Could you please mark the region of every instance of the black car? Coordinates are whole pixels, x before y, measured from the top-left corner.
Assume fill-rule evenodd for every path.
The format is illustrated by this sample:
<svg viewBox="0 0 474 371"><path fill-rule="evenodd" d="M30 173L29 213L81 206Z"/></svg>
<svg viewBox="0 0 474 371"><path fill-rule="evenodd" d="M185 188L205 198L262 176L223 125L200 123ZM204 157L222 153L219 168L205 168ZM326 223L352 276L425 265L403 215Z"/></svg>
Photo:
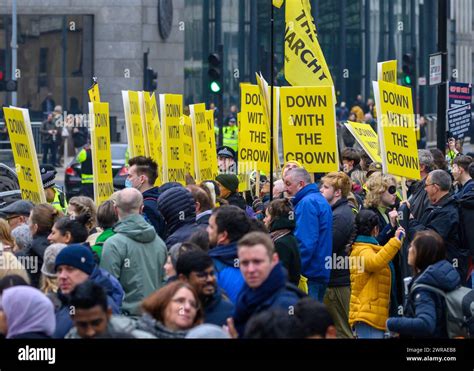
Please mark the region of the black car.
<svg viewBox="0 0 474 371"><path fill-rule="evenodd" d="M128 169L125 165L125 155L128 144L113 143L111 144L112 160L113 182L115 190L120 190L125 188L125 181L128 175ZM79 195L81 190L81 164L76 161L75 157L65 171L65 175L64 182L66 197L68 200L72 197Z"/></svg>

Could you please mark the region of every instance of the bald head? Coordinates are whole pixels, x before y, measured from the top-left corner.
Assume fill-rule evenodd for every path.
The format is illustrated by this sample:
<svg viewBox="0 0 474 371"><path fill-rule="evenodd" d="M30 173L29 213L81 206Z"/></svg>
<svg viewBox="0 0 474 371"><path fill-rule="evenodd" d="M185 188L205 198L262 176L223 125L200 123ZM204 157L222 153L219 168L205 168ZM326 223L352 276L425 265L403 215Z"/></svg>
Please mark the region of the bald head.
<svg viewBox="0 0 474 371"><path fill-rule="evenodd" d="M140 214L141 209L143 204L143 197L141 193L137 189L133 188L126 188L118 192L115 203L116 207L117 205L119 219L123 219L127 216L135 214Z"/></svg>

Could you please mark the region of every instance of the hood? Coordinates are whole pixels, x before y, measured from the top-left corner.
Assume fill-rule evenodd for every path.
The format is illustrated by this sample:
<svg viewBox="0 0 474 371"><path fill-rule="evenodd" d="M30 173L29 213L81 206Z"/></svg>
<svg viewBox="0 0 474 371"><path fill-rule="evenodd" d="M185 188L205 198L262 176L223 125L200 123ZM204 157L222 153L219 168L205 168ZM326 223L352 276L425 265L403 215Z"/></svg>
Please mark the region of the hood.
<svg viewBox="0 0 474 371"><path fill-rule="evenodd" d="M168 235L172 235L177 229L184 225L194 223L196 218L195 203L193 196L188 190L182 187L174 187L167 190L159 196L158 203L158 208L165 219L168 231Z"/></svg>
<svg viewBox="0 0 474 371"><path fill-rule="evenodd" d="M309 184L307 185L299 191L298 191L293 200L293 204L296 206L299 201L307 195L309 194L316 193L320 193L320 191L317 185L317 184L312 183L314 184Z"/></svg>
<svg viewBox="0 0 474 371"><path fill-rule="evenodd" d="M144 218L140 215L130 215L116 224L113 229L114 232L123 234L137 242L144 243L148 243L153 241L157 237L156 232L153 226L147 223Z"/></svg>
<svg viewBox="0 0 474 371"><path fill-rule="evenodd" d="M123 289L118 280L107 271L103 269L96 265L89 279L100 286L105 289L106 293L113 301L120 308L124 293Z"/></svg>
<svg viewBox="0 0 474 371"><path fill-rule="evenodd" d="M159 189L158 187L154 187L142 193L144 199L147 198L151 198L158 199L160 194Z"/></svg>
<svg viewBox="0 0 474 371"><path fill-rule="evenodd" d="M227 245L218 245L214 248L210 250L208 254L212 258L216 259L229 266L235 266L236 259L238 259L237 252L237 242L234 242Z"/></svg>
<svg viewBox="0 0 474 371"><path fill-rule="evenodd" d="M272 222L270 226L270 232L272 232L276 230L284 229L288 229L292 230L295 229L296 225L294 218L291 221L288 216L281 216L272 221Z"/></svg>
<svg viewBox="0 0 474 371"><path fill-rule="evenodd" d="M442 260L430 266L415 279L415 282L430 285L445 291L452 291L460 285L461 280L459 274L456 270L451 263L446 260Z"/></svg>

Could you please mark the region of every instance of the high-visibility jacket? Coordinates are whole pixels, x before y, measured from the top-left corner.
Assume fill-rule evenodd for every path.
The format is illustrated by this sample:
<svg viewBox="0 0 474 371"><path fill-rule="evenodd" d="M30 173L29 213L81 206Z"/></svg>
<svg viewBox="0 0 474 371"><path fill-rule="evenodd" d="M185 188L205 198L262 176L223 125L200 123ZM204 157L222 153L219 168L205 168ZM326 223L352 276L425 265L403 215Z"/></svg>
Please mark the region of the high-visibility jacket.
<svg viewBox="0 0 474 371"><path fill-rule="evenodd" d="M77 162L81 163L81 180L82 184L91 184L93 183L93 179L92 156L90 148L91 147L84 147L78 154L76 158Z"/></svg>
<svg viewBox="0 0 474 371"><path fill-rule="evenodd" d="M67 208L68 208L68 204L65 196L63 192L59 189L55 187L53 187L55 194L53 201L51 202L51 206L53 206L56 210L60 211L65 214L66 214Z"/></svg>
<svg viewBox="0 0 474 371"><path fill-rule="evenodd" d="M224 126L223 129L223 145L226 146L231 147L236 153L238 150L238 126L236 125L234 126Z"/></svg>

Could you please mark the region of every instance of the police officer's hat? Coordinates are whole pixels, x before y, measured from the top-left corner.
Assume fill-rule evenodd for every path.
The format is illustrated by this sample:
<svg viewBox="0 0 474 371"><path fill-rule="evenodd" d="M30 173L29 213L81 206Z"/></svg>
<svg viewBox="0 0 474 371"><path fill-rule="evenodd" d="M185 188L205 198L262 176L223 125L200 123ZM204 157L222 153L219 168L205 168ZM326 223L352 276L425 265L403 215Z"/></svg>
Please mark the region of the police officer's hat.
<svg viewBox="0 0 474 371"><path fill-rule="evenodd" d="M45 164L40 167L40 170L43 186L44 189L51 187L55 184L54 179L55 181L55 176L57 173L56 169L51 165Z"/></svg>
<svg viewBox="0 0 474 371"><path fill-rule="evenodd" d="M224 157L231 158L235 160L236 156L236 153L231 147L227 146L223 146L217 149L217 156L220 157Z"/></svg>

